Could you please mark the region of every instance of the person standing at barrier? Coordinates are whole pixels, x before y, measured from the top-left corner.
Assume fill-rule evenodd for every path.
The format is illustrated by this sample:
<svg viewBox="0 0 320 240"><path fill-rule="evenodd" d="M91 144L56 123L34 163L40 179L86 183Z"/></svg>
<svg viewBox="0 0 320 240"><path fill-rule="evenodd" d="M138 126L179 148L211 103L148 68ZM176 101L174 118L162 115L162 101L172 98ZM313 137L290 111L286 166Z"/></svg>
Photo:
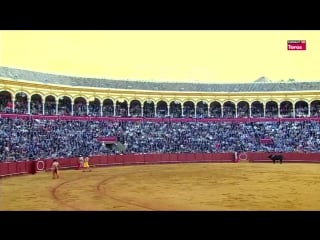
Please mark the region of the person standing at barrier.
<svg viewBox="0 0 320 240"><path fill-rule="evenodd" d="M78 164L78 169L82 169L84 165L84 157L81 155L79 158L79 164L78 162L79 166Z"/></svg>
<svg viewBox="0 0 320 240"><path fill-rule="evenodd" d="M54 158L52 165L52 172L53 176L52 177L53 179L58 178L59 178L59 174L60 176L59 171L60 165L58 161L55 159Z"/></svg>
<svg viewBox="0 0 320 240"><path fill-rule="evenodd" d="M238 153L236 150L234 153L234 162L237 162L235 163L239 162Z"/></svg>
<svg viewBox="0 0 320 240"><path fill-rule="evenodd" d="M83 169L84 167L83 172L84 172L88 170L88 171L92 171L90 169L89 161L89 157L87 156L84 158Z"/></svg>

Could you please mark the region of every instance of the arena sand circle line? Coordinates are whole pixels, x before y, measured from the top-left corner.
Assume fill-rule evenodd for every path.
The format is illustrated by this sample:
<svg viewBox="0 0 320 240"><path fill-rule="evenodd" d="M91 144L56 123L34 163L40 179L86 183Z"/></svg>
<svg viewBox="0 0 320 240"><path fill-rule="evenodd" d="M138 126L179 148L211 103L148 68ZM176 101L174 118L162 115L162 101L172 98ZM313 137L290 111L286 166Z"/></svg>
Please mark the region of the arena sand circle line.
<svg viewBox="0 0 320 240"><path fill-rule="evenodd" d="M51 189L51 191L50 191L53 198L55 200L60 204L70 208L74 210L82 210L80 209L75 207L67 203L60 198L57 193L57 190L63 186L64 185L68 183L76 181L81 179L85 177L83 176L76 179L74 179L67 181L63 181L65 182L60 183Z"/></svg>
<svg viewBox="0 0 320 240"><path fill-rule="evenodd" d="M96 188L99 193L119 202L125 203L131 205L139 207L146 209L155 211L156 209L151 208L145 205L137 203L130 201L125 200L114 196L108 192L107 191L103 191L103 193L101 189L102 184L103 184L110 181L110 180L114 179L119 176L113 176L115 177L111 177L101 180L96 186Z"/></svg>
<svg viewBox="0 0 320 240"><path fill-rule="evenodd" d="M118 177L126 175L126 176L137 173L142 172L140 171L134 171L134 172L123 174L118 174L114 176L108 177L103 179L96 184L95 188L99 194L105 196L118 202L123 203L134 206L149 210L156 210L156 209L148 207L148 206L119 198L106 191L102 191L101 186L109 181ZM77 211L86 210L74 206L74 205L67 203L66 202L64 198L59 197L57 193L58 189L62 187L64 185L72 182L76 182L82 179L84 179L90 177L90 175L85 175L78 178L62 182L57 185L51 189L51 194L54 200L55 200L60 204L70 208Z"/></svg>

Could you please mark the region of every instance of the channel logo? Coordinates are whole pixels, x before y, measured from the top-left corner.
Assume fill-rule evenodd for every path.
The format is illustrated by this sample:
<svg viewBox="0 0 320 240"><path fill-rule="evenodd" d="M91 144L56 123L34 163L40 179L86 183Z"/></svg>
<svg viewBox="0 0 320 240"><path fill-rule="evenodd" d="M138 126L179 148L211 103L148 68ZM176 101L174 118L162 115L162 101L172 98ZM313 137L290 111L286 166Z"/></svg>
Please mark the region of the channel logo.
<svg viewBox="0 0 320 240"><path fill-rule="evenodd" d="M287 50L293 51L298 50L306 50L306 40L288 40L287 43Z"/></svg>

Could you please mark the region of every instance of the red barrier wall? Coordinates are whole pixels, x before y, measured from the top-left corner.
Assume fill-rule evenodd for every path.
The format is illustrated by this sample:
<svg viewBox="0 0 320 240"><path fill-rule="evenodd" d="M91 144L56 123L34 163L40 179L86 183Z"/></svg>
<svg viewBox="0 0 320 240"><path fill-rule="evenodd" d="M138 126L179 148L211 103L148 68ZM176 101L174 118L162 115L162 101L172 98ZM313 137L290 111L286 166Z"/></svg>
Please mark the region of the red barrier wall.
<svg viewBox="0 0 320 240"><path fill-rule="evenodd" d="M234 153L173 153L174 154L166 153L160 154L159 152L154 154L134 154L120 155L94 156L90 157L90 164L97 166L131 165L134 164L149 164L172 163L203 162L234 162ZM33 173L33 169L37 172L51 169L52 159L42 159L44 160L13 162L0 162L0 177L23 174L29 173ZM284 163L289 162L314 163L320 163L320 153L300 153L281 153L284 157ZM247 160L251 162L273 162L267 157L271 154L280 154L278 153L256 152L250 152L246 153L237 153L241 157L241 161ZM77 169L78 165L78 158L65 158L59 160L62 169Z"/></svg>
<svg viewBox="0 0 320 240"><path fill-rule="evenodd" d="M0 163L0 177L4 176L17 175L21 174L30 173L31 169L31 163L33 162L26 161L23 161L19 162L4 162Z"/></svg>

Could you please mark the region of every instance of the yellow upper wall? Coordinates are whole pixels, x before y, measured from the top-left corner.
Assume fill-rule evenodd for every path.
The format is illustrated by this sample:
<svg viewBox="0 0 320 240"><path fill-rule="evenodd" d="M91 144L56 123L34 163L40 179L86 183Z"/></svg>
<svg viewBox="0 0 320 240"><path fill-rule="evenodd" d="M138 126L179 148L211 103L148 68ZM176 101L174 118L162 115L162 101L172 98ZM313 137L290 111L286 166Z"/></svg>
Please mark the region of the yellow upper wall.
<svg viewBox="0 0 320 240"><path fill-rule="evenodd" d="M251 82L264 75L273 81L293 79L306 81L320 80L319 58L320 54L320 31L181 31L45 31L41 31L0 31L0 66L5 66L50 73L77 76L117 79L188 82L210 82L214 83ZM287 40L307 40L307 51L287 51Z"/></svg>

